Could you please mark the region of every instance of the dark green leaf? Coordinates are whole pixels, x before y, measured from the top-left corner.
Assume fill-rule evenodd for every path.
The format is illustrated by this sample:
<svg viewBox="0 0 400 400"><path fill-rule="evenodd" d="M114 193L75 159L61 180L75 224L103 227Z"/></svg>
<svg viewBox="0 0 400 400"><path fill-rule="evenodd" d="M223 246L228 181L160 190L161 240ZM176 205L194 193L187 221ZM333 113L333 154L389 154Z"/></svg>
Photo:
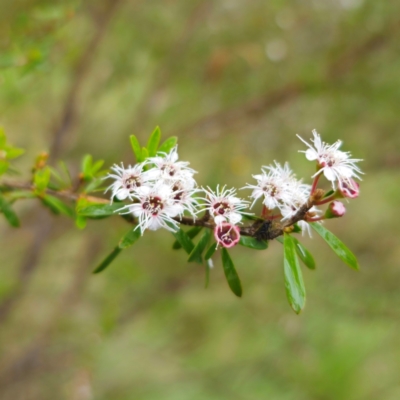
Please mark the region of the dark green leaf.
<svg viewBox="0 0 400 400"><path fill-rule="evenodd" d="M10 204L1 196L0 197L0 212L2 212L7 220L11 226L15 227L19 227L20 225L19 220L16 214L13 210Z"/></svg>
<svg viewBox="0 0 400 400"><path fill-rule="evenodd" d="M147 144L148 154L151 157L155 156L157 152L157 150L160 140L161 136L161 132L159 127L157 126L152 133L149 139Z"/></svg>
<svg viewBox="0 0 400 400"><path fill-rule="evenodd" d="M188 234L181 229L177 230L179 231L173 232L173 234L175 238L180 244L187 254L191 253L194 247L194 245Z"/></svg>
<svg viewBox="0 0 400 400"><path fill-rule="evenodd" d="M130 138L130 142L134 153L136 158L137 163L139 163L143 161L141 147L138 140L135 135L131 135Z"/></svg>
<svg viewBox="0 0 400 400"><path fill-rule="evenodd" d="M213 255L215 252L217 248L217 244L215 242L211 244L211 245L206 252L204 258L206 259L204 260L209 260Z"/></svg>
<svg viewBox="0 0 400 400"><path fill-rule="evenodd" d="M268 242L266 241L262 241L252 237L248 236L241 236L239 242L240 245L253 249L258 250L263 250L268 248Z"/></svg>
<svg viewBox="0 0 400 400"><path fill-rule="evenodd" d="M310 269L314 270L316 267L315 261L313 257L309 251L294 237L292 235L292 239L295 245L296 250L297 254L304 264Z"/></svg>
<svg viewBox="0 0 400 400"><path fill-rule="evenodd" d="M242 289L240 280L233 263L231 258L226 248L222 248L221 254L222 256L222 262L225 274L228 284L232 291L236 296L241 297L242 295Z"/></svg>
<svg viewBox="0 0 400 400"><path fill-rule="evenodd" d="M119 254L122 250L122 249L117 246L100 264L93 272L95 274L96 274L102 271L108 267L111 263Z"/></svg>
<svg viewBox="0 0 400 400"><path fill-rule="evenodd" d="M209 229L205 229L200 239L190 254L188 260L188 262L195 262L202 263L202 254L208 244L209 241L211 236L211 232Z"/></svg>
<svg viewBox="0 0 400 400"><path fill-rule="evenodd" d="M187 231L186 232L187 235L192 239L197 236L197 234L204 228L195 226L196 227L193 227ZM181 244L176 240L173 244L172 248L175 250L182 248Z"/></svg>
<svg viewBox="0 0 400 400"><path fill-rule="evenodd" d="M125 249L131 246L141 237L141 233L140 229L132 229L124 236L123 236L119 242L118 247L121 249Z"/></svg>
<svg viewBox="0 0 400 400"><path fill-rule="evenodd" d="M158 150L158 153L169 153L172 148L176 145L178 138L175 136L171 137L170 137L163 142L160 146Z"/></svg>
<svg viewBox="0 0 400 400"><path fill-rule="evenodd" d="M70 217L74 217L74 213L72 209L62 201L59 199L53 196L49 195L45 195L45 196L41 198L41 201L47 206L56 214L61 214L59 213L66 215Z"/></svg>
<svg viewBox="0 0 400 400"><path fill-rule="evenodd" d="M301 233L302 231L302 230L296 222L293 226L293 233Z"/></svg>
<svg viewBox="0 0 400 400"><path fill-rule="evenodd" d="M117 203L112 203L114 204L95 204L80 208L77 209L77 215L82 216L90 218L98 218L111 216L117 212L117 210L121 209L121 204Z"/></svg>
<svg viewBox="0 0 400 400"><path fill-rule="evenodd" d="M323 238L332 249L339 257L342 261L352 268L358 271L359 266L356 258L352 252L332 233L328 230L322 225L318 223L311 223L312 228Z"/></svg>
<svg viewBox="0 0 400 400"><path fill-rule="evenodd" d="M305 305L305 299L306 297L305 288L299 263L296 253L295 243L289 234L285 233L284 236L284 275L286 292L289 303L294 311L299 314Z"/></svg>

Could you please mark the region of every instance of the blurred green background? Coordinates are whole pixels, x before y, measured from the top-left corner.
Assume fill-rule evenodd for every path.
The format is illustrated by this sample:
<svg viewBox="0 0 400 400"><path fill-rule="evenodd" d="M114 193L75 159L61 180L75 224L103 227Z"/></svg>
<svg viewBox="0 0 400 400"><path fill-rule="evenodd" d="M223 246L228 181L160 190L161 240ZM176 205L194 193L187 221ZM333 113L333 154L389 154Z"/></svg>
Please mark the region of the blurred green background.
<svg viewBox="0 0 400 400"><path fill-rule="evenodd" d="M360 198L349 203L346 218L326 224L357 254L362 270L358 273L345 266L318 237L303 240L318 261L317 271L303 270L307 291L307 308L299 317L292 312L286 300L283 280L281 244L273 242L264 253L236 247L232 252L245 292L239 301L228 289L220 263L216 261L209 288L205 291L203 267L187 263L184 253L171 251L172 237L167 231L149 232L131 249L125 251L105 273L93 276L90 272L129 227L118 218L90 222L84 231L77 230L72 221L51 215L33 200L15 205L24 227L17 230L0 221L0 399L5 400L135 400L308 399L395 400L400 399L400 291L400 249L398 224L400 145L399 123L400 77L398 2L363 0L144 1L124 0L84 1L0 0L0 120L13 144L28 150L15 164L23 172L20 180L27 180L36 154L50 149L55 159L64 159L75 175L86 152L105 160L107 168L116 162L133 163L128 137L133 132L144 142L155 126L159 124L165 136L178 135L181 160L190 160L200 185L226 184L242 188L263 165L288 160L294 170L308 181L314 167L297 151L304 148L294 134L309 138L315 127L329 143L342 138L345 150L364 160Z"/></svg>

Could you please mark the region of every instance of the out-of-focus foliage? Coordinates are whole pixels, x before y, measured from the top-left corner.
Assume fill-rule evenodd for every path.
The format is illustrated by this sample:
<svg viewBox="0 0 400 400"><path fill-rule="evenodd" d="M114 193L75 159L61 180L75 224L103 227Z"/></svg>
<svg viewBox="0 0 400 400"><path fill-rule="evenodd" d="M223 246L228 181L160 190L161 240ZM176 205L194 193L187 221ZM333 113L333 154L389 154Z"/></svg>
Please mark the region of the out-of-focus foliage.
<svg viewBox="0 0 400 400"><path fill-rule="evenodd" d="M349 203L347 215L339 222L332 220L326 225L354 251L360 261L359 273L345 267L317 235L304 243L318 261L316 272L301 266L307 290L307 306L299 317L288 308L283 287L284 278L281 243L270 243L268 251L256 252L241 247L231 251L244 289L242 299L235 298L226 286L222 264L216 259L208 287L204 289L204 269L195 263L187 263L184 252L171 252L171 235L166 232L149 232L132 248L122 252L113 267L94 277L90 271L110 252L128 228L124 220L88 221L85 230L77 231L68 218L53 217L34 200L15 205L23 228L14 231L1 222L0 283L0 399L20 400L55 399L157 399L311 399L394 400L400 398L399 371L400 248L398 223L400 146L398 115L400 76L398 3L367 0L275 1L103 1L2 1L0 17L0 121L13 145L27 149L26 154L15 161L29 177L31 162L41 151L51 150L60 127L64 129L59 155L78 178L83 154L106 160L103 168L123 159L126 164L135 163L127 140L134 133L143 144L153 127L160 124L165 136L178 135L181 158L190 161L199 184L244 186L264 163L289 160L294 170L311 175L303 155L292 156L301 146L294 133L307 137L315 127L329 143L340 138L355 157L365 159L362 167L366 173L357 203Z"/></svg>

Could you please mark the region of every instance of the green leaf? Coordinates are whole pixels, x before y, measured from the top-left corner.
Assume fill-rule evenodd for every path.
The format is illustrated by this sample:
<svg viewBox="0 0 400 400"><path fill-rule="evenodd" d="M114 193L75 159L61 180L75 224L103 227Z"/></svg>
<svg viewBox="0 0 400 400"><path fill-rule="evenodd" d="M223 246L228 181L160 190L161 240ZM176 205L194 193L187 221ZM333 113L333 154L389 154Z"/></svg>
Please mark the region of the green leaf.
<svg viewBox="0 0 400 400"><path fill-rule="evenodd" d="M236 271L232 260L226 248L222 248L221 254L222 256L222 262L225 274L228 284L232 291L236 296L241 297L242 295L242 289L240 280L238 275Z"/></svg>
<svg viewBox="0 0 400 400"><path fill-rule="evenodd" d="M97 172L99 172L104 163L104 160L97 160L92 166L90 172L93 177Z"/></svg>
<svg viewBox="0 0 400 400"><path fill-rule="evenodd" d="M87 193L93 192L96 189L104 183L104 180L100 178L95 178L85 187L84 192Z"/></svg>
<svg viewBox="0 0 400 400"><path fill-rule="evenodd" d="M6 160L0 159L0 175L3 175L7 170L9 166L9 164ZM2 151L1 149L0 151Z"/></svg>
<svg viewBox="0 0 400 400"><path fill-rule="evenodd" d="M123 236L119 242L118 247L121 249L125 249L131 246L141 237L141 233L140 229L131 229L127 234Z"/></svg>
<svg viewBox="0 0 400 400"><path fill-rule="evenodd" d="M85 217L81 216L77 216L75 220L75 224L77 228L82 230L83 229L86 227L87 223L87 219Z"/></svg>
<svg viewBox="0 0 400 400"><path fill-rule="evenodd" d="M173 232L173 234L175 238L180 244L187 254L191 253L194 247L194 245L188 234L181 229L177 230L179 231Z"/></svg>
<svg viewBox="0 0 400 400"><path fill-rule="evenodd" d="M240 245L253 249L258 250L263 250L268 248L268 242L266 241L262 241L252 237L248 236L241 236L239 242Z"/></svg>
<svg viewBox="0 0 400 400"><path fill-rule="evenodd" d="M285 233L284 236L284 275L286 292L289 303L294 311L299 314L305 305L306 294L299 262L296 253L295 243L289 234Z"/></svg>
<svg viewBox="0 0 400 400"><path fill-rule="evenodd" d="M149 153L147 148L143 147L141 151L143 161L147 159L149 157Z"/></svg>
<svg viewBox="0 0 400 400"><path fill-rule="evenodd" d="M86 154L83 158L81 167L82 171L85 176L86 177L91 175L91 171L93 159L91 155L90 154Z"/></svg>
<svg viewBox="0 0 400 400"><path fill-rule="evenodd" d="M149 139L147 144L148 154L151 157L155 156L157 152L157 150L160 140L161 136L161 132L159 126L157 126L152 133Z"/></svg>
<svg viewBox="0 0 400 400"><path fill-rule="evenodd" d="M63 214L68 216L72 218L74 217L74 211L67 205L64 202L57 198L53 196L49 195L45 195L45 196L41 198L41 201L48 207L56 214Z"/></svg>
<svg viewBox="0 0 400 400"><path fill-rule="evenodd" d="M204 258L206 259L204 260L209 260L213 255L215 252L217 248L217 244L214 242L213 242L206 252Z"/></svg>
<svg viewBox="0 0 400 400"><path fill-rule="evenodd" d="M197 236L197 234L204 228L202 227L194 226L196 227L193 227L187 231L186 232L187 235L192 239ZM175 250L182 248L181 244L176 240L173 244L172 248Z"/></svg>
<svg viewBox="0 0 400 400"><path fill-rule="evenodd" d="M171 137L170 137L163 142L158 149L158 153L169 153L170 151L177 143L178 138L175 136Z"/></svg>
<svg viewBox="0 0 400 400"><path fill-rule="evenodd" d="M15 227L19 227L20 223L18 218L16 214L13 210L10 204L1 196L0 197L0 212L2 212L7 220L11 226Z"/></svg>
<svg viewBox="0 0 400 400"><path fill-rule="evenodd" d="M121 209L121 204L117 203L112 203L114 204L94 204L80 208L77 209L77 215L82 216L90 218L99 218L108 217L115 214L117 210Z"/></svg>
<svg viewBox="0 0 400 400"><path fill-rule="evenodd" d="M117 246L99 265L93 272L93 274L96 274L101 272L108 267L111 263L119 254L119 253L123 250Z"/></svg>
<svg viewBox="0 0 400 400"><path fill-rule="evenodd" d="M135 155L137 163L139 163L143 161L141 147L137 138L135 135L131 135L130 138L130 140L131 146Z"/></svg>
<svg viewBox="0 0 400 400"><path fill-rule="evenodd" d="M210 272L210 266L208 262L206 262L205 265L205 288L208 288L209 284Z"/></svg>
<svg viewBox="0 0 400 400"><path fill-rule="evenodd" d="M50 179L51 175L51 171L49 167L45 167L42 169L40 169L36 171L34 176L35 192L37 193L41 193L45 191L45 190L48 186Z"/></svg>
<svg viewBox="0 0 400 400"><path fill-rule="evenodd" d="M6 151L7 155L7 159L13 159L18 157L24 153L25 153L25 150L20 148L8 147L7 147L5 151Z"/></svg>
<svg viewBox="0 0 400 400"><path fill-rule="evenodd" d="M200 239L190 254L188 260L188 262L195 262L202 263L202 254L208 244L209 241L211 236L211 232L210 229L205 229Z"/></svg>
<svg viewBox="0 0 400 400"><path fill-rule="evenodd" d="M358 262L355 256L336 236L328 230L322 225L317 223L310 223L311 227L323 238L332 249L339 257L342 261L352 268L358 271L359 267Z"/></svg>
<svg viewBox="0 0 400 400"><path fill-rule="evenodd" d="M316 266L315 261L313 257L309 251L294 237L292 235L292 239L295 245L295 247L297 254L304 264L310 269L315 270Z"/></svg>
<svg viewBox="0 0 400 400"><path fill-rule="evenodd" d="M7 139L6 138L5 132L3 127L0 127L0 149L3 149L5 147Z"/></svg>

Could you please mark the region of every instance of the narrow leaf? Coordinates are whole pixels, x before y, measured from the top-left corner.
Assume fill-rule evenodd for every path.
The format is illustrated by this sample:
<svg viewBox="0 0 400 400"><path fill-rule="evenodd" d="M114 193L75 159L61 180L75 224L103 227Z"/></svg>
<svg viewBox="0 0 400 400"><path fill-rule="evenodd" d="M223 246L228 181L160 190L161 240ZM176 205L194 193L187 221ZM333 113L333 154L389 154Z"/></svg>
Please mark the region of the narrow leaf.
<svg viewBox="0 0 400 400"><path fill-rule="evenodd" d="M62 201L59 199L55 197L50 195L47 195L43 197L42 196L41 201L48 207L56 214L61 214L59 213L66 215L70 217L74 217L74 213L72 209Z"/></svg>
<svg viewBox="0 0 400 400"><path fill-rule="evenodd" d="M100 170L104 163L104 160L97 160L92 166L90 172L93 177L99 170Z"/></svg>
<svg viewBox="0 0 400 400"><path fill-rule="evenodd" d="M91 155L90 154L86 154L83 158L82 161L81 168L84 175L87 176L91 175L91 171L93 159Z"/></svg>
<svg viewBox="0 0 400 400"><path fill-rule="evenodd" d="M7 155L7 159L12 159L16 158L25 153L25 150L20 148L8 147L6 150Z"/></svg>
<svg viewBox="0 0 400 400"><path fill-rule="evenodd" d="M111 263L119 254L122 250L122 249L117 246L99 265L93 272L93 274L97 274L97 273L101 272L108 267Z"/></svg>
<svg viewBox="0 0 400 400"><path fill-rule="evenodd" d="M115 203L111 204L93 204L85 207L79 208L77 210L77 215L82 216L90 218L98 218L111 216L117 212L117 210L121 209L121 204Z"/></svg>
<svg viewBox="0 0 400 400"><path fill-rule="evenodd" d="M157 150L160 140L161 136L161 132L159 127L157 126L152 133L148 141L147 145L148 155L151 157L155 156L157 152Z"/></svg>
<svg viewBox="0 0 400 400"><path fill-rule="evenodd" d="M7 170L9 166L9 164L6 160L0 159L0 175L4 174Z"/></svg>
<svg viewBox="0 0 400 400"><path fill-rule="evenodd" d="M141 147L137 138L135 135L131 135L130 138L130 142L134 153L136 158L137 163L141 162L143 161Z"/></svg>
<svg viewBox="0 0 400 400"><path fill-rule="evenodd" d="M192 239L197 236L199 232L203 229L203 227L199 227L195 226L196 227L193 227L187 231L186 232L187 235ZM173 244L172 248L175 250L182 248L181 244L176 240Z"/></svg>
<svg viewBox="0 0 400 400"><path fill-rule="evenodd" d="M10 204L1 196L0 197L0 212L2 212L7 220L11 226L15 227L19 227L20 225L19 220L16 214L13 210Z"/></svg>
<svg viewBox="0 0 400 400"><path fill-rule="evenodd" d="M143 162L145 160L149 157L149 153L147 148L143 147L141 151L142 157Z"/></svg>
<svg viewBox="0 0 400 400"><path fill-rule="evenodd" d="M205 288L208 288L209 284L210 272L210 267L209 262L206 262L205 265Z"/></svg>
<svg viewBox="0 0 400 400"><path fill-rule="evenodd" d="M358 262L355 256L336 236L328 230L322 225L317 223L310 223L311 227L323 238L332 249L339 257L342 261L352 268L358 271L359 267Z"/></svg>
<svg viewBox="0 0 400 400"><path fill-rule="evenodd" d="M221 254L222 256L222 262L225 274L228 284L232 291L236 296L241 297L242 295L242 289L240 280L238 275L236 271L232 260L226 248L222 248Z"/></svg>
<svg viewBox="0 0 400 400"><path fill-rule="evenodd" d="M211 245L206 252L204 257L206 261L210 259L213 255L215 252L217 248L217 244L215 242L211 244Z"/></svg>
<svg viewBox="0 0 400 400"><path fill-rule="evenodd" d="M197 262L202 263L202 254L208 244L209 241L211 236L211 232L209 229L205 229L200 239L190 254L188 260L188 262Z"/></svg>
<svg viewBox="0 0 400 400"><path fill-rule="evenodd" d="M87 223L87 219L85 217L81 216L77 216L75 220L75 224L77 228L82 230L83 229L86 227Z"/></svg>
<svg viewBox="0 0 400 400"><path fill-rule="evenodd" d="M187 254L191 253L194 247L194 245L188 234L181 229L177 230L179 231L173 232L173 234L175 238L180 244Z"/></svg>
<svg viewBox="0 0 400 400"><path fill-rule="evenodd" d="M40 169L35 172L34 178L34 182L37 194L38 193L42 193L47 187L49 183L51 175L51 171L49 167L45 167L42 169Z"/></svg>
<svg viewBox="0 0 400 400"><path fill-rule="evenodd" d="M315 261L313 257L309 251L294 237L292 235L292 239L295 245L295 247L297 254L304 264L310 269L314 270L316 267Z"/></svg>
<svg viewBox="0 0 400 400"><path fill-rule="evenodd" d="M241 236L239 242L240 245L253 249L258 250L263 250L268 248L268 242L266 241L262 241L252 237L248 236Z"/></svg>
<svg viewBox="0 0 400 400"><path fill-rule="evenodd" d="M284 235L284 275L286 292L289 303L294 311L299 314L305 305L306 294L299 262L296 253L295 244L292 237L286 233Z"/></svg>
<svg viewBox="0 0 400 400"><path fill-rule="evenodd" d="M158 153L169 153L172 148L176 145L178 138L175 136L171 137L170 137L163 142L158 149Z"/></svg>
<svg viewBox="0 0 400 400"><path fill-rule="evenodd" d="M124 236L123 236L119 242L118 247L121 249L125 249L131 246L141 237L141 233L140 229L132 229Z"/></svg>

